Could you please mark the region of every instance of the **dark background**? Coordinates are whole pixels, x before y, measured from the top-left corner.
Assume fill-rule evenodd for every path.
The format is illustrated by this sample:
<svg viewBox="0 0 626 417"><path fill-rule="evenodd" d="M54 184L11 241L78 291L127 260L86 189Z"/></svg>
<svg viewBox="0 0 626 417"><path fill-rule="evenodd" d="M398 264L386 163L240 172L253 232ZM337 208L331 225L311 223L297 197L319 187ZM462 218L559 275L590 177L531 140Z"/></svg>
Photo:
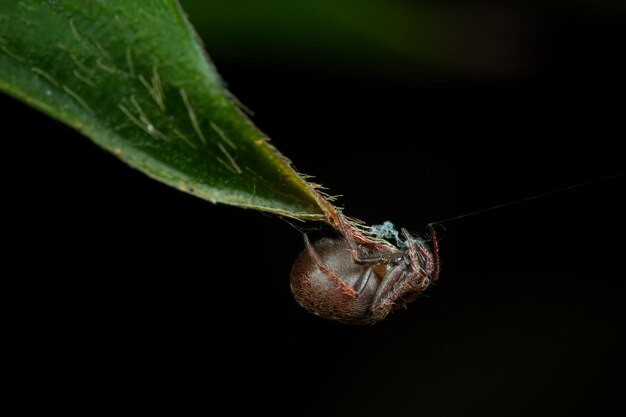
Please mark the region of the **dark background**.
<svg viewBox="0 0 626 417"><path fill-rule="evenodd" d="M160 184L131 169L78 134L7 97L0 97L4 126L5 168L17 164L5 174L5 249L6 280L21 284L7 295L20 305L9 313L9 322L20 323L15 342L38 372L33 379L45 389L63 392L41 400L52 408L162 410L186 414L191 407L210 414L223 405L232 413L245 409L289 415L588 415L623 405L624 355L624 192L624 176L445 224L448 232L441 243L442 270L440 282L407 309L372 327L353 327L325 321L303 312L291 297L288 281L291 264L302 248L302 235L279 218L221 205L213 205ZM311 174L341 198L348 214L373 224L387 220L421 233L427 223L623 172L624 100L626 92L624 54L626 7L606 1L489 6L468 1L462 8L440 6L433 27L456 28L439 52L435 47L401 52L384 46L356 48L362 38L339 44L307 32L301 48L297 36L314 27L325 33L326 22L313 20L310 28L272 26L277 33L216 37L192 1L187 7L212 57L232 92L256 113L253 120L300 171ZM396 7L415 7L396 0ZM294 39L281 43L292 30Z"/></svg>

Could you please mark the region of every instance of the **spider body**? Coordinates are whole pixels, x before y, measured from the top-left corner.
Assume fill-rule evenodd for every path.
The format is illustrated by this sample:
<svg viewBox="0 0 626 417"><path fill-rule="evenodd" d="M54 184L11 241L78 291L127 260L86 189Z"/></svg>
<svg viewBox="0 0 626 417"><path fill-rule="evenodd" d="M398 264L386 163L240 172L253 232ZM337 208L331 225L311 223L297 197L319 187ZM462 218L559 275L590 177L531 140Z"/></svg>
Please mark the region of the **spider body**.
<svg viewBox="0 0 626 417"><path fill-rule="evenodd" d="M340 238L324 238L312 243L305 234L305 248L295 263L291 275L291 289L297 302L307 310L322 317L346 323L361 324L372 324L385 318L391 310L401 308L416 298L432 281L436 280L439 272L438 249L436 238L432 232L432 253L425 242L411 237L404 228L402 232L406 240L407 248L401 249L385 245L361 243L348 234Z"/></svg>

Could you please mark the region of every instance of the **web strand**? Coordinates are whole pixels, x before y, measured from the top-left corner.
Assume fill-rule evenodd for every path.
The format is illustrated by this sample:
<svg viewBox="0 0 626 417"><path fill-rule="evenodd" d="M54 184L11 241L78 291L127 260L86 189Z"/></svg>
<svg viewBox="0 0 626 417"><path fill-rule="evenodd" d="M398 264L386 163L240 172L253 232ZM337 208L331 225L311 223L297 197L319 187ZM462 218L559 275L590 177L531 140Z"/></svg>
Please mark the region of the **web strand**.
<svg viewBox="0 0 626 417"><path fill-rule="evenodd" d="M626 171L621 173L611 175L597 179L592 180L558 189L542 193L505 203L496 205L491 207L444 219L432 223L441 224L467 217L476 215L510 206L521 203L568 191L577 188L582 187L617 178L626 175Z"/></svg>

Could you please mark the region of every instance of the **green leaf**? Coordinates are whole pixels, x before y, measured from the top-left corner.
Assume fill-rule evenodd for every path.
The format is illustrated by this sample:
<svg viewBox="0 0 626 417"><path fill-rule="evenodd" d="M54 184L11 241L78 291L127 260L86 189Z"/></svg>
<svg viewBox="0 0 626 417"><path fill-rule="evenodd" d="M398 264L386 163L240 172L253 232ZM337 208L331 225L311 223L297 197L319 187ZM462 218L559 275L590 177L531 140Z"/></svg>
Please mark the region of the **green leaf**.
<svg viewBox="0 0 626 417"><path fill-rule="evenodd" d="M160 181L210 201L260 210L301 219L326 220L333 207L312 185L304 180L243 113L225 88L176 0L131 1L123 0L0 0L0 89L76 129L135 168Z"/></svg>

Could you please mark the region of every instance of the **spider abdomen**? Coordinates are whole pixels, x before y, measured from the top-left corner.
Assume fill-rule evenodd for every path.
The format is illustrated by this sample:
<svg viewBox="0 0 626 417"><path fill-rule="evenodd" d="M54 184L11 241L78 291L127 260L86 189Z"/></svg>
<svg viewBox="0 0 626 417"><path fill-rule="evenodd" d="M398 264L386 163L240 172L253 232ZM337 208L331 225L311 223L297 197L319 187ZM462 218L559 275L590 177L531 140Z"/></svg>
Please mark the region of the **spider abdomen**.
<svg viewBox="0 0 626 417"><path fill-rule="evenodd" d="M338 283L321 270L311 253L306 249L302 252L294 264L291 274L291 288L296 301L308 311L322 317L346 323L354 323L367 324L375 322L383 318L389 311L374 312L371 307L382 278L379 274L386 271L386 267L382 265L362 265L354 262L349 246L344 239L322 238L311 245L325 266L334 274L341 279L345 285L354 291L351 295Z"/></svg>

